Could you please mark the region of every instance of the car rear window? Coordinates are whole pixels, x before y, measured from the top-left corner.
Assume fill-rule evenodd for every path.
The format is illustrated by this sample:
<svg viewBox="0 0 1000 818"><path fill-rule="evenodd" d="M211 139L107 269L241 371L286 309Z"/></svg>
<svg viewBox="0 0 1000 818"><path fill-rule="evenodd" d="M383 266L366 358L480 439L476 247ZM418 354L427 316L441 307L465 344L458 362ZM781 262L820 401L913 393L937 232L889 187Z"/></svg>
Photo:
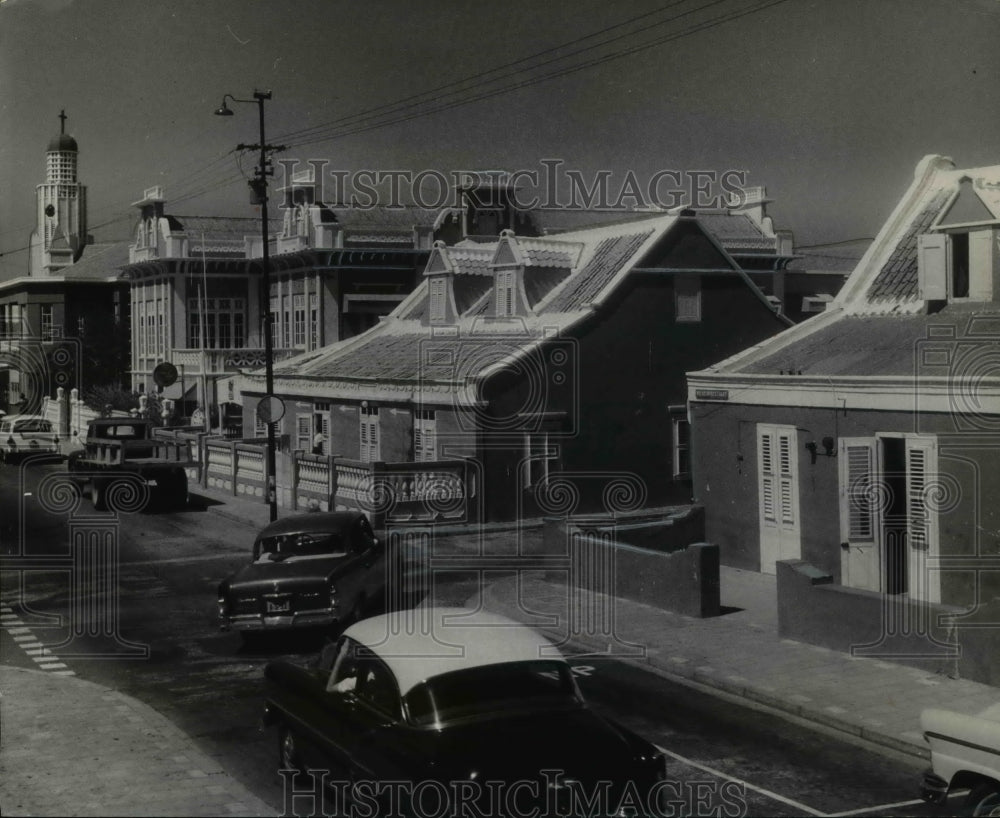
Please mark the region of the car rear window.
<svg viewBox="0 0 1000 818"><path fill-rule="evenodd" d="M432 678L413 688L405 697L409 720L416 725L443 723L453 720L489 714L511 709L551 709L555 707L580 705L582 699L566 662L551 660L532 661L506 663L449 672Z"/></svg>
<svg viewBox="0 0 1000 818"><path fill-rule="evenodd" d="M304 533L283 534L260 539L255 548L254 559L258 562L277 562L292 558L323 556L345 556L347 552L347 545L340 533L328 532L310 532Z"/></svg>

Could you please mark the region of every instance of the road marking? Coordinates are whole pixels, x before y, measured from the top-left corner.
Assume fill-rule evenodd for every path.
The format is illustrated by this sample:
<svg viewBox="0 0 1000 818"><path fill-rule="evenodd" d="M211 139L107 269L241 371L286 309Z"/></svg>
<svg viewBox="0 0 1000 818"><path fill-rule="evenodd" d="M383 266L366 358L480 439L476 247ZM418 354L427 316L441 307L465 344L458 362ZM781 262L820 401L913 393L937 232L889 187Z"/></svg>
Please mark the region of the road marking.
<svg viewBox="0 0 1000 818"><path fill-rule="evenodd" d="M9 633L12 639L39 668L59 675L76 676L75 672L60 661L58 656L40 642L32 632L30 627L26 627L21 619L7 603L0 603L0 626Z"/></svg>
<svg viewBox="0 0 1000 818"><path fill-rule="evenodd" d="M661 746L657 746L660 751L680 762L723 779L737 783L766 797L792 807L813 816L819 816L826 818L827 814L799 802L776 793L724 772L684 757Z"/></svg>
<svg viewBox="0 0 1000 818"><path fill-rule="evenodd" d="M885 811L919 805L926 803L923 799L913 799L911 800L888 804L829 814L828 818L844 818L848 816L852 816L863 815L869 813L884 813ZM949 793L948 799L964 796L966 790Z"/></svg>
<svg viewBox="0 0 1000 818"><path fill-rule="evenodd" d="M245 552L231 552L208 555L145 560L135 561L124 561L120 563L122 568L137 566L147 566L190 563L208 561L216 561L224 559L245 559L249 557L249 549Z"/></svg>

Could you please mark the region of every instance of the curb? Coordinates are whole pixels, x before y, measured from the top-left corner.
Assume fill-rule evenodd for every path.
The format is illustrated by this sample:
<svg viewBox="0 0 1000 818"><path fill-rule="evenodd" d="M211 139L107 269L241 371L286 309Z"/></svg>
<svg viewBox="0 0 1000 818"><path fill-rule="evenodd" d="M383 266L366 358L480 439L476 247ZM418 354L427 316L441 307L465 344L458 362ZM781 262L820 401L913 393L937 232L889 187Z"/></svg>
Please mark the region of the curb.
<svg viewBox="0 0 1000 818"><path fill-rule="evenodd" d="M714 673L692 667L688 673L679 671L677 667L657 661L647 656L644 660L626 659L621 660L637 667L664 677L673 682L711 694L715 693L754 704L778 714L858 740L929 763L930 751L926 744L908 740L805 705L793 703L754 686L723 678ZM592 653L605 656L607 646L598 640L575 634L569 641ZM483 603L516 619L503 603L484 595ZM567 636L553 627L535 626L539 630L558 641Z"/></svg>

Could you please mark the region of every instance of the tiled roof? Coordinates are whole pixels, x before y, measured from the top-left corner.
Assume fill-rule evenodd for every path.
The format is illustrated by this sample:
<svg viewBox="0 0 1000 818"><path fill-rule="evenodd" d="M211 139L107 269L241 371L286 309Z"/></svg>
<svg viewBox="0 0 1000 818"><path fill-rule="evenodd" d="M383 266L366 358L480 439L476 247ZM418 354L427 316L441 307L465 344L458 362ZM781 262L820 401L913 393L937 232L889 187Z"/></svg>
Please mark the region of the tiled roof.
<svg viewBox="0 0 1000 818"><path fill-rule="evenodd" d="M330 205L330 209L335 213L338 222L346 228L362 228L369 232L374 231L411 231L416 226L433 227L439 213L439 209L430 209L413 206L405 206L397 208L381 207L362 208L343 205Z"/></svg>
<svg viewBox="0 0 1000 818"><path fill-rule="evenodd" d="M578 310L593 300L610 282L614 275L620 271L627 260L636 253L645 241L652 235L653 231L649 230L645 232L614 236L605 239L598 244L592 256L582 269L569 280L563 289L543 309L543 313L551 313Z"/></svg>
<svg viewBox="0 0 1000 818"><path fill-rule="evenodd" d="M805 375L849 376L909 376L919 373L923 365L922 342L935 338L930 329L945 327L956 337L964 337L966 328L973 315L981 324L986 322L983 311L962 305L948 307L934 314L905 314L845 316L790 344L769 355L748 362L734 371L743 374L772 374L793 373ZM1000 312L995 312L991 322L992 326L1000 327Z"/></svg>
<svg viewBox="0 0 1000 818"><path fill-rule="evenodd" d="M251 217L176 216L184 231L192 242L199 241L202 233L205 234L206 242L227 241L242 243L245 237L259 237L261 230L261 219ZM282 227L281 220L270 218L269 223L272 234L281 232Z"/></svg>
<svg viewBox="0 0 1000 818"><path fill-rule="evenodd" d="M119 270L129 263L129 242L124 241L113 243L93 244L86 247L80 259L74 264L59 271L58 275L62 275L67 279L81 280L86 279L103 279L117 277Z"/></svg>
<svg viewBox="0 0 1000 818"><path fill-rule="evenodd" d="M491 277L493 272L489 265L493 254L493 247L489 245L483 245L469 246L457 245L452 247L444 248L444 251L454 264L457 274L485 276Z"/></svg>
<svg viewBox="0 0 1000 818"><path fill-rule="evenodd" d="M919 236L926 233L948 198L951 191L943 189L930 199L924 208L918 212L912 220L890 256L870 285L867 294L869 301L912 301L918 298L917 244Z"/></svg>
<svg viewBox="0 0 1000 818"><path fill-rule="evenodd" d="M437 336L414 327L413 331L370 333L360 342L343 346L340 353L326 356L304 365L292 359L289 363L275 366L275 375L291 375L338 381L369 380L385 383L404 381L408 382L461 383L480 374L489 365L498 363L523 345L537 340L540 336L524 331L496 334Z"/></svg>
<svg viewBox="0 0 1000 818"><path fill-rule="evenodd" d="M540 235L558 237L562 233L634 222L637 218L655 215L667 215L663 212L657 213L640 213L617 210L546 209L538 208L527 212L527 216Z"/></svg>
<svg viewBox="0 0 1000 818"><path fill-rule="evenodd" d="M752 218L743 213L698 213L698 219L716 238L730 252L737 249L752 250L776 250L776 237L766 235Z"/></svg>

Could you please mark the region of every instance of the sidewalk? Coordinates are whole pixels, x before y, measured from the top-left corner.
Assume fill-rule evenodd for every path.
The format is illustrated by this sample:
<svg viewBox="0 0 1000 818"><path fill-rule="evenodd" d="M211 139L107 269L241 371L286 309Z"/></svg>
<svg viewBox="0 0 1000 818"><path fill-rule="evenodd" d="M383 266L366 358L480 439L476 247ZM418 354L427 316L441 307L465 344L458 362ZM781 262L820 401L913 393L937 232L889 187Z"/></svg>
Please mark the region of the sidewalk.
<svg viewBox="0 0 1000 818"><path fill-rule="evenodd" d="M634 659L675 680L691 683L755 703L914 756L929 759L929 750L920 733L919 715L924 707L941 707L976 716L1000 701L1000 688L941 675L883 660L858 657L778 637L775 577L723 566L721 570L721 602L729 612L710 619L690 618L638 603L593 595L582 606L589 611L611 611L611 634L599 638L585 632L570 633L567 587L545 581L540 573L529 572L495 582L482 591L485 607L534 625L559 641L572 637L573 644L598 653L639 653ZM209 490L203 495L224 502L211 510L246 520L250 514L263 525L268 521L267 505L232 500ZM437 553L472 553L473 539L452 528L435 546ZM483 538L491 554L513 553L513 537L500 529ZM555 618L557 625L545 624Z"/></svg>
<svg viewBox="0 0 1000 818"><path fill-rule="evenodd" d="M723 567L720 592L727 614L708 619L689 618L637 603L597 595L572 601L588 612L610 613L589 633L578 627L570 634L567 588L533 572L502 578L482 590L483 605L536 626L559 641L567 637L589 652L626 654L664 676L783 713L923 759L929 755L918 728L921 709L933 705L976 715L1000 701L1000 689L877 660L861 658L778 638L774 577ZM191 739L149 706L112 690L75 678L0 665L0 808L4 815L266 815L273 812L197 748ZM492 555L514 553L514 533L497 526L481 538L455 528L435 543L435 553L473 555L481 546ZM269 521L267 505L198 489L209 511L259 528Z"/></svg>
<svg viewBox="0 0 1000 818"><path fill-rule="evenodd" d="M741 609L710 619L694 619L644 605L594 594L575 601L586 611L613 611L609 636L598 637L584 632L569 633L566 587L530 577L522 578L519 604L516 578L496 582L485 589L483 603L487 608L530 623L529 609L534 616L557 614L558 625L539 628L558 641L570 637L574 645L597 654L626 653L637 647L641 654L634 659L672 679L693 684L766 707L921 759L929 759L929 751L920 731L919 715L924 707L940 707L976 716L1000 701L1000 689L971 681L956 679L886 661L862 658L778 637L774 577L723 567L721 571L721 595L724 606Z"/></svg>
<svg viewBox="0 0 1000 818"><path fill-rule="evenodd" d="M214 761L197 749L191 739L152 708L131 697L79 678L0 665L0 809L3 815L58 816L84 815L157 816L268 816L275 812L224 772Z"/></svg>

